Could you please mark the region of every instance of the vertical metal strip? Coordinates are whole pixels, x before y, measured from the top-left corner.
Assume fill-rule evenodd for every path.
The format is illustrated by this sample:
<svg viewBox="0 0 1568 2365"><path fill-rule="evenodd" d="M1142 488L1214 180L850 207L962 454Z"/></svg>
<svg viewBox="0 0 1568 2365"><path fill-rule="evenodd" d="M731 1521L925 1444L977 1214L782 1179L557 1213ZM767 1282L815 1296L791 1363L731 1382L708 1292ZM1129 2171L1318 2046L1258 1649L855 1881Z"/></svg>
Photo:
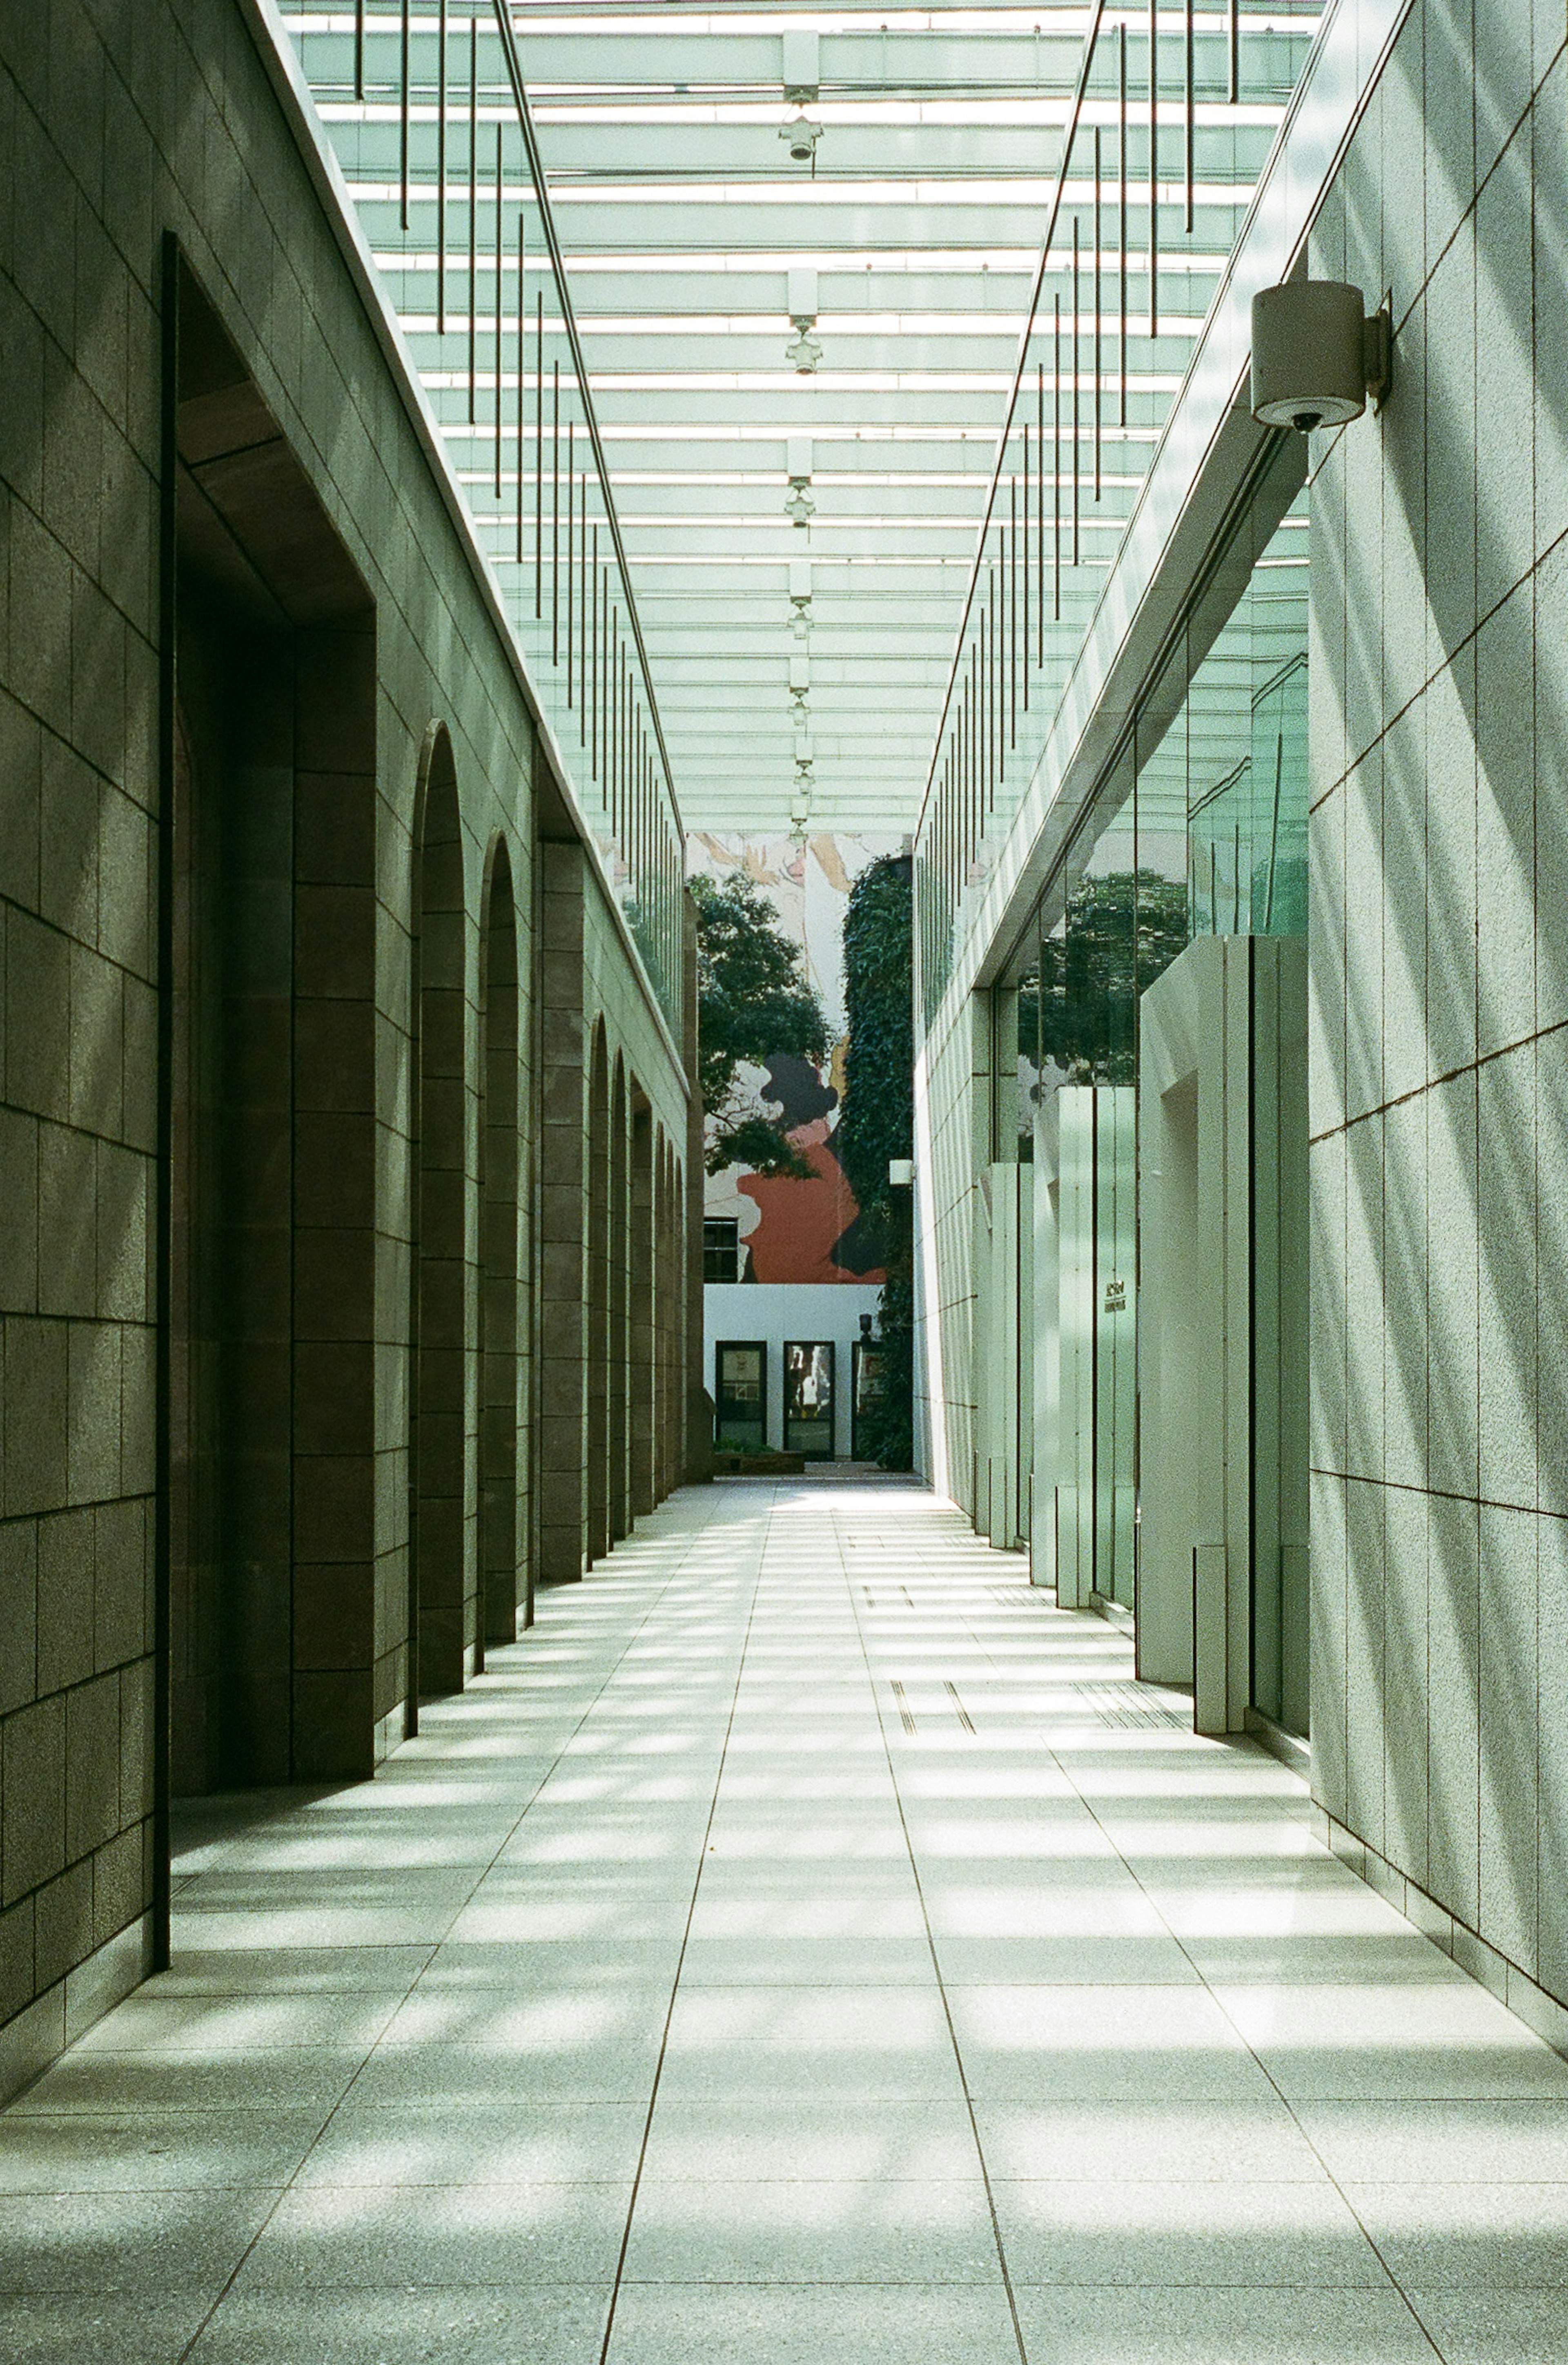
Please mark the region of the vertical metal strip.
<svg viewBox="0 0 1568 2365"><path fill-rule="evenodd" d="M587 747L589 682L588 652L589 583L588 490L591 447L585 445L585 463L581 482L579 548L579 577L577 609L577 650L579 746Z"/></svg>
<svg viewBox="0 0 1568 2365"><path fill-rule="evenodd" d="M1045 620L1046 616L1045 575L1045 485L1046 450L1044 389L1044 362L1037 364L1037 405L1036 443L1038 460L1039 529L1036 539L1037 642L1037 662L1043 668L1045 655Z"/></svg>
<svg viewBox="0 0 1568 2365"><path fill-rule="evenodd" d="M1125 430L1128 423L1128 379L1127 358L1129 214L1128 202L1128 115L1126 29L1125 21L1118 29L1118 266L1119 297L1118 353L1119 371L1119 423Z"/></svg>
<svg viewBox="0 0 1568 2365"><path fill-rule="evenodd" d="M1148 17L1148 252L1149 335L1151 342L1158 334L1159 304L1158 288L1159 245L1159 54L1158 0L1150 0Z"/></svg>
<svg viewBox="0 0 1568 2365"><path fill-rule="evenodd" d="M1195 34L1193 0L1184 0L1184 79L1183 104L1185 198L1184 227L1188 237L1193 234L1194 224L1195 102Z"/></svg>
<svg viewBox="0 0 1568 2365"><path fill-rule="evenodd" d="M1031 499L1030 429L1026 422L1024 432L1024 505L1023 588L1023 623L1021 649L1023 679L1023 703L1025 715L1029 710L1030 684L1030 520Z"/></svg>
<svg viewBox="0 0 1568 2365"><path fill-rule="evenodd" d="M406 232L409 226L409 164L411 40L411 0L401 0L399 42L400 106L399 121L399 217L401 229Z"/></svg>
<svg viewBox="0 0 1568 2365"><path fill-rule="evenodd" d="M1061 427L1061 297L1058 292L1053 297L1053 344L1054 355L1053 387L1053 621L1059 622L1061 612L1061 487L1062 474L1060 447Z"/></svg>
<svg viewBox="0 0 1568 2365"><path fill-rule="evenodd" d="M471 19L468 134L468 227L467 259L468 366L469 383L468 420L471 426L476 423L477 308L476 295L477 260L477 163L478 19Z"/></svg>
<svg viewBox="0 0 1568 2365"><path fill-rule="evenodd" d="M588 656L589 693L589 755L590 775L596 781L599 775L599 604L602 584L599 546L599 526L595 523L592 539L592 601Z"/></svg>
<svg viewBox="0 0 1568 2365"><path fill-rule="evenodd" d="M1092 342L1093 385L1092 405L1093 499L1097 504L1102 498L1102 381L1103 361L1102 309L1103 256L1102 159L1102 130L1097 125L1093 134L1094 192L1092 214L1093 243L1092 294L1093 318Z"/></svg>
<svg viewBox="0 0 1568 2365"><path fill-rule="evenodd" d="M1008 677L1009 686L1009 747L1015 748L1017 733L1017 666L1018 634L1017 545L1018 540L1017 482L1015 475L1010 480L1010 565L1009 593L1010 602Z"/></svg>
<svg viewBox="0 0 1568 2365"><path fill-rule="evenodd" d="M575 597L575 535L576 515L575 420L568 420L567 438L567 531L566 552L566 699L568 710L574 707L575 676L574 652Z"/></svg>
<svg viewBox="0 0 1568 2365"><path fill-rule="evenodd" d="M559 462L560 427L560 364L556 359L553 364L552 461L552 664L559 666L560 471Z"/></svg>
<svg viewBox="0 0 1568 2365"><path fill-rule="evenodd" d="M1071 563L1076 568L1081 562L1080 532L1081 476L1081 362L1080 339L1081 298L1081 252L1079 215L1075 209L1073 219L1071 370L1072 472Z"/></svg>
<svg viewBox="0 0 1568 2365"><path fill-rule="evenodd" d="M365 97L364 69L365 54L365 0L355 0L353 48L354 96L357 103L363 104Z"/></svg>
<svg viewBox="0 0 1568 2365"><path fill-rule="evenodd" d="M1227 100L1233 106L1239 103L1240 88L1240 43L1239 0L1229 0L1227 25Z"/></svg>
<svg viewBox="0 0 1568 2365"><path fill-rule="evenodd" d="M515 420L516 477L515 507L516 562L521 570L525 563L525 476L524 463L526 418L525 318L525 209L520 207L517 220L518 306L517 310L517 392Z"/></svg>
<svg viewBox="0 0 1568 2365"><path fill-rule="evenodd" d="M437 217L437 334L444 337L446 301L446 205L448 71L448 0L439 0L438 32Z"/></svg>
<svg viewBox="0 0 1568 2365"><path fill-rule="evenodd" d="M535 339L535 535L534 539L535 622L542 620L543 546L543 289L536 297Z"/></svg>
<svg viewBox="0 0 1568 2365"><path fill-rule="evenodd" d="M496 211L494 275L495 309L494 336L495 380L494 422L495 432L494 493L498 505L502 498L503 338L504 207L503 191L504 126L498 121L496 128L495 181Z"/></svg>

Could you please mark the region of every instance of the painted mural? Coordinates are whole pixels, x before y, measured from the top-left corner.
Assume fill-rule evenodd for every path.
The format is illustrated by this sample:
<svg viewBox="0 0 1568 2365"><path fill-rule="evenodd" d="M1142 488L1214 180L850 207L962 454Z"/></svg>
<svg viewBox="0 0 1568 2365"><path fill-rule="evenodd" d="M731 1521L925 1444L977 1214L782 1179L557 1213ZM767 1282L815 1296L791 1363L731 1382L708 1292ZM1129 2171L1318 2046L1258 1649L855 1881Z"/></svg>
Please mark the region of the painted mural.
<svg viewBox="0 0 1568 2365"><path fill-rule="evenodd" d="M834 1044L829 1060L822 1070L801 1058L781 1055L742 1074L761 1112L782 1125L790 1141L813 1171L810 1179L766 1176L736 1165L706 1181L705 1216L737 1224L739 1279L761 1283L882 1283L881 1249L864 1223L834 1149L846 1048L842 934L848 896L855 879L872 860L905 850L904 838L823 834L797 842L697 833L688 844L690 869L720 880L743 869L767 895L787 935L803 948L809 978L822 998Z"/></svg>

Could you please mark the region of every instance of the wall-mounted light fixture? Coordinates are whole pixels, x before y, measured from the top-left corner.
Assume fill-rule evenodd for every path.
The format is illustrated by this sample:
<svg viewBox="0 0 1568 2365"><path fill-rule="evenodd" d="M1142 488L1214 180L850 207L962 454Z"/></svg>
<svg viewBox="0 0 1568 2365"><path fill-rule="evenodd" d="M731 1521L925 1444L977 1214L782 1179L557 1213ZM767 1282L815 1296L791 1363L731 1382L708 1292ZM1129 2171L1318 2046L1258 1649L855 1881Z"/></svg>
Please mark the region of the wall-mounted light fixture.
<svg viewBox="0 0 1568 2365"><path fill-rule="evenodd" d="M1361 289L1340 282L1299 280L1258 291L1251 302L1251 411L1260 423L1304 432L1347 423L1363 414L1369 395L1378 411L1390 389L1392 370L1392 314L1389 301L1369 317Z"/></svg>
<svg viewBox="0 0 1568 2365"><path fill-rule="evenodd" d="M796 526L804 527L816 510L808 490L812 472L812 437L808 436L790 436L787 440L787 469L790 489L784 505L785 510Z"/></svg>
<svg viewBox="0 0 1568 2365"><path fill-rule="evenodd" d="M823 127L802 115L780 128L778 137L788 144L791 162L814 165L816 149L822 136Z"/></svg>
<svg viewBox="0 0 1568 2365"><path fill-rule="evenodd" d="M812 565L810 559L791 559L789 564L789 589L791 611L790 621L791 633L797 642L805 644L812 628ZM793 667L798 661L791 658L791 682L794 678Z"/></svg>
<svg viewBox="0 0 1568 2365"><path fill-rule="evenodd" d="M785 350L799 375L815 374L823 352L821 343L812 333L818 318L818 273L813 266L790 266L787 273L789 319L798 336Z"/></svg>

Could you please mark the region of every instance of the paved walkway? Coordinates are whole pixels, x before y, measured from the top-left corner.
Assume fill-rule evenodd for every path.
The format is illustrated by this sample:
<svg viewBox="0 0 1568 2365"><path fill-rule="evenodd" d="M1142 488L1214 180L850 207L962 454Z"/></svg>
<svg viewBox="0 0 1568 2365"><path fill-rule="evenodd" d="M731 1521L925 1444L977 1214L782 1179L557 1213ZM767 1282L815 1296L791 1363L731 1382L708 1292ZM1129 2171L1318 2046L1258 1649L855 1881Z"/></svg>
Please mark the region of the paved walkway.
<svg viewBox="0 0 1568 2365"><path fill-rule="evenodd" d="M193 1819L178 1869L175 1968L119 2007L0 2121L0 2355L122 2365L1403 2365L1407 2359L1539 2365L1568 2356L1568 2068L1315 1843L1301 1785L1262 1753L1196 1741L1132 1676L1126 1644L1096 1619L1058 1614L955 1516L907 1486L722 1484L675 1498L585 1585L546 1597L538 1628L363 1788L214 1803Z"/></svg>

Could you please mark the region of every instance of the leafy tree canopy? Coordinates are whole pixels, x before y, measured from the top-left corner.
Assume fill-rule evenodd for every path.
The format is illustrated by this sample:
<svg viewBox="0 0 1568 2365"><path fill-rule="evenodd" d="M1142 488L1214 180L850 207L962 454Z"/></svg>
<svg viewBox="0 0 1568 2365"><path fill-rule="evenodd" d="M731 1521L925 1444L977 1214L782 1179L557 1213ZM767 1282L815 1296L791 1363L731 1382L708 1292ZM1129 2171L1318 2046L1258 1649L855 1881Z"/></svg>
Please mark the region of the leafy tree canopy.
<svg viewBox="0 0 1568 2365"><path fill-rule="evenodd" d="M889 1160L913 1156L913 912L912 865L906 856L875 861L859 875L851 891L843 932L848 1035L845 1103L835 1139L838 1155L862 1213L880 1229L890 1211Z"/></svg>
<svg viewBox="0 0 1568 2365"><path fill-rule="evenodd" d="M1137 1001L1189 941L1186 884L1142 869L1099 875L1082 881L1069 898L1064 932L1042 943L1038 998L1020 995L1019 1049L1037 1067L1048 1061L1071 1082L1128 1083L1136 1081Z"/></svg>
<svg viewBox="0 0 1568 2365"><path fill-rule="evenodd" d="M697 876L689 883L697 915L699 1025L698 1082L708 1123L706 1168L714 1174L737 1162L765 1174L800 1175L811 1172L786 1138L780 1126L759 1111L737 1074L742 1062L762 1066L779 1054L790 1054L821 1065L832 1048L822 1003L806 976L802 950L784 935L774 908L756 882L742 871L722 882Z"/></svg>
<svg viewBox="0 0 1568 2365"><path fill-rule="evenodd" d="M884 1382L881 1400L868 1424L868 1449L885 1469L910 1469L913 1460L913 1276L912 1192L888 1183L889 1160L912 1156L913 1140L913 864L905 857L883 857L862 872L852 889L843 931L849 1039L846 1063L846 1095L834 1145L862 1212L884 1241L886 1275L879 1306Z"/></svg>

